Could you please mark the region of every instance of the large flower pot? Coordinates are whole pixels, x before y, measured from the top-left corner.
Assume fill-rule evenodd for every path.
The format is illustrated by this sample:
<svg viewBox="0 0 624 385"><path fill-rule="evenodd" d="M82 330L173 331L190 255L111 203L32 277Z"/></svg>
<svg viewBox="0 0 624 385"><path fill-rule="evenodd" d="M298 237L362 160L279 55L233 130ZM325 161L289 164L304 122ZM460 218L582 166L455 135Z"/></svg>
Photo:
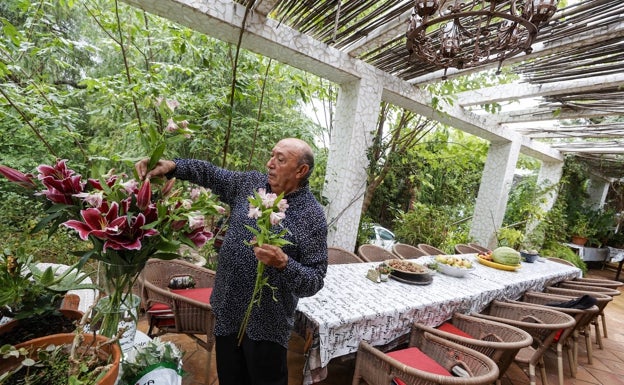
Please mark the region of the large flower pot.
<svg viewBox="0 0 624 385"><path fill-rule="evenodd" d="M111 366L101 379L95 385L114 385L117 380L119 372L121 357L121 349L117 343L103 345L98 353L101 357L106 358L111 357ZM34 353L39 348L44 348L52 344L57 345L71 344L75 338L75 334L71 333L61 333L47 336L30 340L20 344L16 345L17 349L22 348L26 348ZM17 367L23 358L11 357L0 362L0 374ZM91 334L84 334L84 341L80 347L87 347L94 343L94 335ZM95 336L99 343L106 342L109 338L99 335Z"/></svg>
<svg viewBox="0 0 624 385"><path fill-rule="evenodd" d="M15 345L24 341L52 334L67 333L72 332L75 328L75 323L79 321L83 316L82 311L71 309L60 309L61 316L48 315L36 317L32 317L32 319L13 319L4 324L0 325L0 346L6 344ZM28 336L28 338L20 338L20 336ZM44 323L47 327L41 327Z"/></svg>

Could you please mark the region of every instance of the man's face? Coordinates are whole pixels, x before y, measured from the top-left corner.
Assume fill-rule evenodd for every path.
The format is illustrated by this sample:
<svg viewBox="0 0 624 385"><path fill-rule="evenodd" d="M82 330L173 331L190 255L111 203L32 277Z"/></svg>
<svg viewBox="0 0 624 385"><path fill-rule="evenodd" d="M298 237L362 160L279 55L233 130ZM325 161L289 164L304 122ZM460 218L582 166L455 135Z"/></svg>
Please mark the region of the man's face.
<svg viewBox="0 0 624 385"><path fill-rule="evenodd" d="M268 173L268 180L273 193L279 194L283 192L287 194L297 189L300 181L303 175L302 171L303 165L298 165L301 151L294 141L289 139L285 139L278 142L272 150L271 157L267 163Z"/></svg>

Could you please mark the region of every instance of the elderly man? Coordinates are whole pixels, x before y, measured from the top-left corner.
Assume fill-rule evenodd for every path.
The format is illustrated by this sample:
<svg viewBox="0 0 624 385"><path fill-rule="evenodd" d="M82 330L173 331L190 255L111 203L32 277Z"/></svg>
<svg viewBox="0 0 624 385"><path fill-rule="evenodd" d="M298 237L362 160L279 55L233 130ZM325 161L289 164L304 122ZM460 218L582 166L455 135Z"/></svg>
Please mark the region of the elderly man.
<svg viewBox="0 0 624 385"><path fill-rule="evenodd" d="M220 385L288 385L287 348L298 298L312 296L322 288L327 268L327 225L322 208L308 188L308 179L314 166L314 158L310 146L304 141L294 138L279 140L272 150L265 174L256 171L238 172L222 169L206 161L188 159L160 160L152 170L147 170L148 160L142 160L135 165L141 179L156 176L176 177L212 189L231 209L230 224L219 254L215 285L210 301L216 317L215 327L217 371ZM265 244L259 248L246 245L254 236L244 225L255 227L255 220L248 217L249 207L247 198L260 188L276 194L284 193L289 206L282 224L289 231L285 238L291 243L281 248ZM254 305L242 342L239 347L237 335L253 291L258 260L266 265L265 276L274 288L275 301L267 287L258 307Z"/></svg>

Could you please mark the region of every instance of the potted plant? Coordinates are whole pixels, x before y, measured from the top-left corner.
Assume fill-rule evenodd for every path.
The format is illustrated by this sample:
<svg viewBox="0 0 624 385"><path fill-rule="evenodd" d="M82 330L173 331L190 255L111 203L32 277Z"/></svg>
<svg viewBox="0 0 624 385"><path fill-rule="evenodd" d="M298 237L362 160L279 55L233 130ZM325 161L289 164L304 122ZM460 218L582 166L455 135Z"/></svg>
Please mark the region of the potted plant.
<svg viewBox="0 0 624 385"><path fill-rule="evenodd" d="M392 271L391 267L384 263L382 263L375 268L379 272L381 281L387 281L389 276Z"/></svg>
<svg viewBox="0 0 624 385"><path fill-rule="evenodd" d="M569 231L572 239L572 243L576 244L580 246L584 246L590 237L596 233L590 224L589 219L585 214L579 214L576 220L571 227Z"/></svg>
<svg viewBox="0 0 624 385"><path fill-rule="evenodd" d="M50 267L43 269L39 269L32 256L25 256L19 248L14 254L9 250L4 250L0 255L0 312L0 318L4 317L5 322L0 327L0 345L8 343L13 344L36 337L61 332L72 332L75 328L75 320L82 318L82 313L76 309L60 309L66 295L70 290L87 289L95 289L94 285L86 282L88 275L79 273L77 266L72 266L59 275Z"/></svg>
<svg viewBox="0 0 624 385"><path fill-rule="evenodd" d="M3 345L0 349L1 360L0 365L0 383L6 385L40 383L49 385L85 384L108 385L114 385L117 379L121 362L121 350L115 339L110 339L101 335L83 332L80 327L75 333L68 333L54 334L37 338L15 345Z"/></svg>

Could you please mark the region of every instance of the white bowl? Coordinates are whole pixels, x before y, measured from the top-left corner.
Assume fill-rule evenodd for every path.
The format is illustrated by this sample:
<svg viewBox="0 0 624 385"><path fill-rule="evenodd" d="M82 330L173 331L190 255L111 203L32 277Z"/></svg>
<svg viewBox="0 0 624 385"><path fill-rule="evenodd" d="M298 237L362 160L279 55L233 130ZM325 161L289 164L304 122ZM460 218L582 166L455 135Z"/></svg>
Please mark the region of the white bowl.
<svg viewBox="0 0 624 385"><path fill-rule="evenodd" d="M461 267L457 267L441 263L438 262L439 269L441 273L455 277L463 277L467 275L472 271L475 269L474 266L470 268Z"/></svg>

